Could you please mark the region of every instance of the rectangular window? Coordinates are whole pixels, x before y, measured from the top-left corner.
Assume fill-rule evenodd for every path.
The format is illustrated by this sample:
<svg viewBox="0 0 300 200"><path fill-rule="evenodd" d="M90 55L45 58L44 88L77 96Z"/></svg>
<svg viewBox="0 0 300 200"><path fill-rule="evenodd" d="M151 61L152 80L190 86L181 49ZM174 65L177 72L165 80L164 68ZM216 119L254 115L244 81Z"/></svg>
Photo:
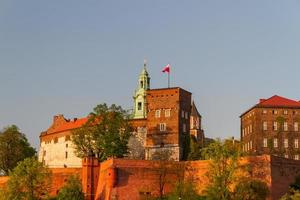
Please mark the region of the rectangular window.
<svg viewBox="0 0 300 200"><path fill-rule="evenodd" d="M267 147L268 143L267 138L264 138L263 141L263 147Z"/></svg>
<svg viewBox="0 0 300 200"><path fill-rule="evenodd" d="M46 151L43 151L43 156L46 156Z"/></svg>
<svg viewBox="0 0 300 200"><path fill-rule="evenodd" d="M183 123L183 131L185 134L186 130L186 124Z"/></svg>
<svg viewBox="0 0 300 200"><path fill-rule="evenodd" d="M66 135L68 136L65 136L65 141L69 141L70 139L70 135Z"/></svg>
<svg viewBox="0 0 300 200"><path fill-rule="evenodd" d="M284 131L288 131L288 123L286 122L284 122Z"/></svg>
<svg viewBox="0 0 300 200"><path fill-rule="evenodd" d="M252 133L252 124L250 124L249 128L250 126L250 133Z"/></svg>
<svg viewBox="0 0 300 200"><path fill-rule="evenodd" d="M294 122L294 131L298 131L298 122Z"/></svg>
<svg viewBox="0 0 300 200"><path fill-rule="evenodd" d="M284 115L287 115L288 114L288 110L284 110L283 114L284 112Z"/></svg>
<svg viewBox="0 0 300 200"><path fill-rule="evenodd" d="M276 138L275 137L273 141L274 147L275 148L279 147L278 146L278 139Z"/></svg>
<svg viewBox="0 0 300 200"><path fill-rule="evenodd" d="M273 112L272 110L273 114L277 114L277 110L273 110Z"/></svg>
<svg viewBox="0 0 300 200"><path fill-rule="evenodd" d="M182 110L181 115L182 118L184 118L185 114L184 110Z"/></svg>
<svg viewBox="0 0 300 200"><path fill-rule="evenodd" d="M54 139L54 143L58 143L58 139L57 137Z"/></svg>
<svg viewBox="0 0 300 200"><path fill-rule="evenodd" d="M299 160L299 155L297 154L293 156L295 157L294 158L295 160Z"/></svg>
<svg viewBox="0 0 300 200"><path fill-rule="evenodd" d="M263 110L263 114L267 114L267 110Z"/></svg>
<svg viewBox="0 0 300 200"><path fill-rule="evenodd" d="M140 102L138 102L138 110L142 110L142 103Z"/></svg>
<svg viewBox="0 0 300 200"><path fill-rule="evenodd" d="M166 109L165 112L165 117L170 117L170 110L172 109Z"/></svg>
<svg viewBox="0 0 300 200"><path fill-rule="evenodd" d="M284 157L287 158L288 158L288 154L285 154Z"/></svg>
<svg viewBox="0 0 300 200"><path fill-rule="evenodd" d="M242 129L242 136L243 138L245 134L245 130L243 129Z"/></svg>
<svg viewBox="0 0 300 200"><path fill-rule="evenodd" d="M160 123L159 125L160 131L166 131L166 123Z"/></svg>
<svg viewBox="0 0 300 200"><path fill-rule="evenodd" d="M156 110L155 113L155 118L160 118L160 110Z"/></svg>
<svg viewBox="0 0 300 200"><path fill-rule="evenodd" d="M250 149L252 149L252 141L250 141Z"/></svg>
<svg viewBox="0 0 300 200"><path fill-rule="evenodd" d="M189 113L187 112L185 112L185 119L188 119Z"/></svg>
<svg viewBox="0 0 300 200"><path fill-rule="evenodd" d="M278 129L277 121L274 121L273 124L273 130L275 131L279 130Z"/></svg>
<svg viewBox="0 0 300 200"><path fill-rule="evenodd" d="M267 122L265 120L263 123L263 130L266 131L267 129Z"/></svg>
<svg viewBox="0 0 300 200"><path fill-rule="evenodd" d="M288 148L288 139L284 139L284 148Z"/></svg>
<svg viewBox="0 0 300 200"><path fill-rule="evenodd" d="M66 160L68 157L68 152L66 150L65 155Z"/></svg>
<svg viewBox="0 0 300 200"><path fill-rule="evenodd" d="M295 139L294 142L294 147L297 148L299 147L298 143L298 139Z"/></svg>

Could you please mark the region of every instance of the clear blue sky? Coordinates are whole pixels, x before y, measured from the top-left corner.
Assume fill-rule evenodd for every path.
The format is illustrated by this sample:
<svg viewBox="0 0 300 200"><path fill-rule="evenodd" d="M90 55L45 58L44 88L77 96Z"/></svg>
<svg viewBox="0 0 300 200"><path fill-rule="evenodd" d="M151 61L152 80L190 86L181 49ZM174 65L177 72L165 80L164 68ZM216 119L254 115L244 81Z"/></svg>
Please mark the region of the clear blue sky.
<svg viewBox="0 0 300 200"><path fill-rule="evenodd" d="M26 134L33 145L38 146L40 132L49 127L55 114L62 113L68 118L86 116L95 105L103 102L120 104L125 108L132 108L132 96L137 84L137 78L142 68L144 58L147 57L153 88L164 87L168 84L166 77L161 71L162 67L170 61L172 68L172 86L179 86L192 92L195 101L202 115L206 136L225 138L231 136L239 137L239 115L257 102L259 98L266 98L276 94L295 99L300 99L299 83L300 65L300 1L293 0L287 1L277 0L229 1L200 0L188 1L162 0L122 0L116 1L84 0L28 0L24 1L8 0L0 0L0 127L15 124Z"/></svg>

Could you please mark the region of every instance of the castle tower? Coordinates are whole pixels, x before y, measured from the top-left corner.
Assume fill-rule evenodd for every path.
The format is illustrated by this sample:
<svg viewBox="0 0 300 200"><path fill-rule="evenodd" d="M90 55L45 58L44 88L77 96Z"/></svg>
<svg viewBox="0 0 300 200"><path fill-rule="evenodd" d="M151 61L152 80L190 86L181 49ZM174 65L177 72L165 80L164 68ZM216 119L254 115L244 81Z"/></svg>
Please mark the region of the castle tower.
<svg viewBox="0 0 300 200"><path fill-rule="evenodd" d="M146 104L146 91L150 89L150 78L146 68L146 61L144 61L144 66L142 71L140 75L139 74L138 87L133 97L134 101L133 118L136 119L140 119L145 118L147 117Z"/></svg>

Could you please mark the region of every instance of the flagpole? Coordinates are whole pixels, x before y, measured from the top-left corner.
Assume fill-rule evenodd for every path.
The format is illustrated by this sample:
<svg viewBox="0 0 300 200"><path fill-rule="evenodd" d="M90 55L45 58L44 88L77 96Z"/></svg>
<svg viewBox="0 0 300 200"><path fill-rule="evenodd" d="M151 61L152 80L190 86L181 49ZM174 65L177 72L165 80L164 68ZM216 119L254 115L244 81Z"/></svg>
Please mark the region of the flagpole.
<svg viewBox="0 0 300 200"><path fill-rule="evenodd" d="M168 72L168 88L170 88L170 72Z"/></svg>

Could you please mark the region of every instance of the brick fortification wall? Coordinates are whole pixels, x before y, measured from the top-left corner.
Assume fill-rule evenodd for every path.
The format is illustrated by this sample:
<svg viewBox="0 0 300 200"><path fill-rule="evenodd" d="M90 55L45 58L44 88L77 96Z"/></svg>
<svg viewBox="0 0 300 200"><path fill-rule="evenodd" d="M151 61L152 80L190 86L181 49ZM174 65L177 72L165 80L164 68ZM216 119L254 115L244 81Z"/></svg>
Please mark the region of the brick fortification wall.
<svg viewBox="0 0 300 200"><path fill-rule="evenodd" d="M284 194L288 191L289 185L295 181L295 177L300 174L300 161L292 160L293 159L288 159L272 156L271 159L271 166L272 188L271 192L274 199L278 199Z"/></svg>
<svg viewBox="0 0 300 200"><path fill-rule="evenodd" d="M194 182L194 183L199 194L201 194L209 181L206 175L209 165L209 161L174 162L167 162L161 165L154 161L132 160L113 159L102 163L100 168L98 185L96 192L95 199L100 200L108 200L112 199L125 200L129 199L132 200L146 199L151 195L159 195L159 185L160 180L159 177L165 169L166 175L163 181L165 184L164 193L170 192L175 182L181 178ZM300 173L300 161L291 160L277 157L264 155L265 156L254 156L243 158L240 163L241 165L248 164L250 165L250 171L249 176L266 182L270 190L270 195L268 199L277 200L288 191L288 187L294 180L295 176Z"/></svg>
<svg viewBox="0 0 300 200"><path fill-rule="evenodd" d="M68 168L50 169L53 173L53 181L51 191L51 195L55 195L64 184L68 176L76 174L82 179L83 187L87 200L111 200L115 199L122 200L134 200L145 199L152 195L159 195L160 181L165 184L164 193L170 192L178 179L193 181L199 194L201 194L208 183L208 179L206 173L209 167L209 161L172 162L160 162L140 160L111 159L101 163L91 160L83 160L83 168ZM295 176L300 175L300 161L265 155L262 156L256 156L246 157L241 160L240 165L249 164L250 172L248 176L259 179L267 183L270 190L269 200L277 200L288 191L289 185L294 182ZM4 187L9 177L0 177L0 187ZM158 177L162 175L162 180Z"/></svg>

